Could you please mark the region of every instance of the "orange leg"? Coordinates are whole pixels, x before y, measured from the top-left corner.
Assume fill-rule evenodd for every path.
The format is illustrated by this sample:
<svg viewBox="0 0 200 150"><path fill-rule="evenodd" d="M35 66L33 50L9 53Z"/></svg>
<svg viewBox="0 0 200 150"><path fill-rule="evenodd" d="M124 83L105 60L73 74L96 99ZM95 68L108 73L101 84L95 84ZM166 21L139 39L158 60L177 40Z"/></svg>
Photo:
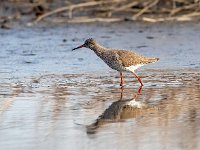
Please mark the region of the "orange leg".
<svg viewBox="0 0 200 150"><path fill-rule="evenodd" d="M120 100L124 99L123 98L124 92L124 88L125 87L121 86L121 93Z"/></svg>
<svg viewBox="0 0 200 150"><path fill-rule="evenodd" d="M140 78L134 71L133 73L136 78L137 78L141 85L142 87L143 85L142 80Z"/></svg>
<svg viewBox="0 0 200 150"><path fill-rule="evenodd" d="M141 94L142 90L142 86L140 86L137 92L133 97L133 99L137 99L137 97Z"/></svg>
<svg viewBox="0 0 200 150"><path fill-rule="evenodd" d="M120 74L120 76L121 80L120 85L122 88L124 83L123 79L123 75L121 71Z"/></svg>
<svg viewBox="0 0 200 150"><path fill-rule="evenodd" d="M141 94L142 88L142 86L140 86L138 90L138 94Z"/></svg>

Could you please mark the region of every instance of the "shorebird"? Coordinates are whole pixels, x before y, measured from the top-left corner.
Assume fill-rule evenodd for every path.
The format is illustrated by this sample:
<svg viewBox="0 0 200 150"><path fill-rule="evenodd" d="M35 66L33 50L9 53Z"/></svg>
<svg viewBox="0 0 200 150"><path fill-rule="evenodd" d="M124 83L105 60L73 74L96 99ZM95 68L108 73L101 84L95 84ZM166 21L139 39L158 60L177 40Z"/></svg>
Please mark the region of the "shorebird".
<svg viewBox="0 0 200 150"><path fill-rule="evenodd" d="M95 39L91 38L90 38L86 40L84 44L73 49L71 50L74 50L85 47L86 48L88 48L95 52L97 56L101 58L109 67L120 72L120 80L121 78L120 86L123 87L124 83L123 76L122 72L131 72L137 78L141 85L142 87L143 85L141 78L135 73L135 70L144 65L155 62L159 60L159 58L151 58L143 56L132 51L121 49L106 48L97 43Z"/></svg>

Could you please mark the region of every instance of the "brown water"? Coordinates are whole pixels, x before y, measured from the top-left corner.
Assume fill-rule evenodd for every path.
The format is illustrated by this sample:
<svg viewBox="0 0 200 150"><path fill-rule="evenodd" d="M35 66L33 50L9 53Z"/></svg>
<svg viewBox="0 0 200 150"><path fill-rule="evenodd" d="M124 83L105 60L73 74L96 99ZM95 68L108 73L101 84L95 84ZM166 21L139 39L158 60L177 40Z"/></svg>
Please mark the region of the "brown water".
<svg viewBox="0 0 200 150"><path fill-rule="evenodd" d="M199 41L200 35L199 24L167 24L151 25L123 23L110 25L109 24L75 25L48 28L40 27L29 29L17 29L9 31L0 30L1 39L0 40L1 50L0 60L1 65L0 72L0 136L0 145L1 149L96 149L177 149L200 149L200 80ZM86 38L92 36L105 45L111 47L118 47L130 49L135 49L142 54L149 56L153 56L160 57L160 61L156 63L142 68L138 70L138 74L142 77L144 84L140 94L138 94L139 84L131 74L125 74L125 87L122 91L119 86L119 74L109 68L89 50L83 49L75 52L71 52L72 48L82 43Z"/></svg>

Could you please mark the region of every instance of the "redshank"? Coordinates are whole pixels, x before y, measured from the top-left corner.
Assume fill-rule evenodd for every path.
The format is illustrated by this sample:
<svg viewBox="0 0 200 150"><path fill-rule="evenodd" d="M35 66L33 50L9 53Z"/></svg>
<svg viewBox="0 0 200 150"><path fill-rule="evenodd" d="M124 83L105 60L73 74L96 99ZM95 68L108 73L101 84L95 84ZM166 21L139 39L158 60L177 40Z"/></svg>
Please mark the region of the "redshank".
<svg viewBox="0 0 200 150"><path fill-rule="evenodd" d="M142 81L140 78L135 72L135 70L144 65L155 62L159 60L159 58L151 58L143 56L131 51L122 49L118 49L106 48L97 43L95 39L91 38L90 38L86 40L84 44L80 46L73 49L71 50L74 50L85 47L90 49L94 51L98 57L99 57L111 68L120 72L120 76L121 80L120 85L122 88L124 83L123 79L123 75L122 72L132 72L136 78L137 78L141 85L142 87L143 85Z"/></svg>

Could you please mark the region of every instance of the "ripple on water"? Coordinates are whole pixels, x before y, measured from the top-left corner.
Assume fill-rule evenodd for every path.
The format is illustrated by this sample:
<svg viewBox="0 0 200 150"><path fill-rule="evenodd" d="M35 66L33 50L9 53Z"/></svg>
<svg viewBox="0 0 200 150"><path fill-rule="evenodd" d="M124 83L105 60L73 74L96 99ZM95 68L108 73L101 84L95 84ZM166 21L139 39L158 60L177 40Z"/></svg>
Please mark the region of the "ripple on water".
<svg viewBox="0 0 200 150"><path fill-rule="evenodd" d="M32 141L36 137L44 140L47 138L58 139L65 143L70 135L71 139L81 140L80 144L91 140L97 142L107 141L112 148L116 146L112 141L108 141L108 137L120 144L122 138L123 142L127 144L126 148L147 146L154 148L150 143L154 143L158 147L163 148L163 146L174 147L179 143L190 142L191 145L198 145L198 140L200 136L199 132L200 104L199 74L197 70L186 70L182 71L170 70L145 70L145 73L141 71L140 74L145 74L142 78L145 85L140 94L137 93L139 84L130 74L126 74L125 81L126 86L123 91L118 87L119 79L118 74L111 73L107 75L89 74L50 74L39 76L35 76L28 80L18 82L14 85L7 84L0 87L1 95L5 100L0 102L0 111L4 118L5 123L1 124L0 134L10 140L10 136L2 131L10 133L21 133L18 129L21 124L26 131L33 134L28 134L27 137ZM13 120L17 124L11 128L8 128ZM35 125L31 127L26 120ZM186 135L185 138L181 138L183 134ZM169 142L173 139L174 143ZM31 118L27 119L28 115ZM132 142L127 142L131 139Z"/></svg>

